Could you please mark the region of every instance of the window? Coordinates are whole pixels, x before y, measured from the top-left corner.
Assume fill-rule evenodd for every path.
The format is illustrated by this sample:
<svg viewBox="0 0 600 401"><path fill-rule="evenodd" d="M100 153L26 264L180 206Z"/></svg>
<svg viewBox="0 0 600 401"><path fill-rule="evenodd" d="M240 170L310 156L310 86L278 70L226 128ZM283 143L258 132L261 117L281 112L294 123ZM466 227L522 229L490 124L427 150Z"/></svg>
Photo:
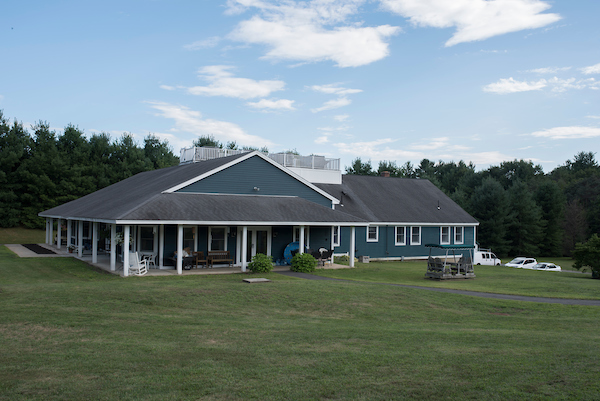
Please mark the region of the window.
<svg viewBox="0 0 600 401"><path fill-rule="evenodd" d="M440 244L450 244L450 227L441 227L441 231Z"/></svg>
<svg viewBox="0 0 600 401"><path fill-rule="evenodd" d="M395 229L395 245L406 245L406 227L402 226L396 226Z"/></svg>
<svg viewBox="0 0 600 401"><path fill-rule="evenodd" d="M154 231L153 227L141 227L140 232L140 252L154 252Z"/></svg>
<svg viewBox="0 0 600 401"><path fill-rule="evenodd" d="M377 242L378 240L378 226L369 226L367 229L367 242Z"/></svg>
<svg viewBox="0 0 600 401"><path fill-rule="evenodd" d="M304 243L305 247L309 248L309 242L310 238L309 233L309 227L305 226L304 229ZM293 236L293 240L294 242L298 241L299 243L300 233L300 228L301 227L298 226L294 227Z"/></svg>
<svg viewBox="0 0 600 401"><path fill-rule="evenodd" d="M463 244L464 240L463 238L463 234L464 228L462 227L455 227L455 236L454 243L457 244Z"/></svg>
<svg viewBox="0 0 600 401"><path fill-rule="evenodd" d="M226 235L226 227L211 227L209 235L209 250L226 250L226 243L225 239Z"/></svg>
<svg viewBox="0 0 600 401"><path fill-rule="evenodd" d="M340 226L333 226L332 229L332 247L340 246Z"/></svg>
<svg viewBox="0 0 600 401"><path fill-rule="evenodd" d="M411 245L420 245L421 243L421 227L417 226L418 227L411 227Z"/></svg>
<svg viewBox="0 0 600 401"><path fill-rule="evenodd" d="M184 227L183 230L183 249L188 248L192 251L196 250L195 249L195 234L196 228L194 227Z"/></svg>

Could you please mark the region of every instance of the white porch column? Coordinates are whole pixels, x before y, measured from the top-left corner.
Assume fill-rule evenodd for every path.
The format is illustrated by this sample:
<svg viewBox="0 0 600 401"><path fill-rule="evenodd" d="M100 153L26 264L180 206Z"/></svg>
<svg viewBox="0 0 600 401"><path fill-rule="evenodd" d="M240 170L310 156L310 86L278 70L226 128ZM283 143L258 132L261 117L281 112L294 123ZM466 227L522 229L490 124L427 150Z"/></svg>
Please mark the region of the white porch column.
<svg viewBox="0 0 600 401"><path fill-rule="evenodd" d="M180 224L176 227L178 228L177 237L177 263L176 261L177 274L182 274L183 255L183 226L184 225Z"/></svg>
<svg viewBox="0 0 600 401"><path fill-rule="evenodd" d="M159 267L161 268L163 267L164 251L164 226L162 223L159 227L159 247L158 245L159 251L158 257L159 259Z"/></svg>
<svg viewBox="0 0 600 401"><path fill-rule="evenodd" d="M51 243L49 229L50 224L49 221L51 219L47 218L46 219L46 227L45 240L45 244L49 244Z"/></svg>
<svg viewBox="0 0 600 401"><path fill-rule="evenodd" d="M349 265L350 267L354 267L355 249L355 227L353 226L352 225L351 230L350 246L349 259Z"/></svg>
<svg viewBox="0 0 600 401"><path fill-rule="evenodd" d="M299 253L302 254L304 253L305 243L304 244L305 232L305 226L300 226L299 239Z"/></svg>
<svg viewBox="0 0 600 401"><path fill-rule="evenodd" d="M49 239L49 244L52 245L54 244L54 240L53 239L54 235L53 231L54 227L54 219L52 218L50 218Z"/></svg>
<svg viewBox="0 0 600 401"><path fill-rule="evenodd" d="M123 276L126 277L129 275L129 255L130 233L130 228L129 224L124 226L123 241Z"/></svg>
<svg viewBox="0 0 600 401"><path fill-rule="evenodd" d="M83 220L79 220L77 238L78 252L78 256L82 258L83 248Z"/></svg>
<svg viewBox="0 0 600 401"><path fill-rule="evenodd" d="M97 244L98 240L98 224L97 222L93 222L92 227L92 263L97 263L97 258L98 248Z"/></svg>
<svg viewBox="0 0 600 401"><path fill-rule="evenodd" d="M71 220L67 219L66 221L67 229L67 250L71 244L71 234L72 236L71 229Z"/></svg>
<svg viewBox="0 0 600 401"><path fill-rule="evenodd" d="M56 243L57 249L61 249L61 238L62 234L61 225L61 218L57 219L57 239Z"/></svg>
<svg viewBox="0 0 600 401"><path fill-rule="evenodd" d="M116 267L116 224L111 224L110 251L110 269L111 271L115 271Z"/></svg>
<svg viewBox="0 0 600 401"><path fill-rule="evenodd" d="M242 230L241 247L241 260L242 272L246 272L247 264L247 244L248 228L247 226L243 226Z"/></svg>

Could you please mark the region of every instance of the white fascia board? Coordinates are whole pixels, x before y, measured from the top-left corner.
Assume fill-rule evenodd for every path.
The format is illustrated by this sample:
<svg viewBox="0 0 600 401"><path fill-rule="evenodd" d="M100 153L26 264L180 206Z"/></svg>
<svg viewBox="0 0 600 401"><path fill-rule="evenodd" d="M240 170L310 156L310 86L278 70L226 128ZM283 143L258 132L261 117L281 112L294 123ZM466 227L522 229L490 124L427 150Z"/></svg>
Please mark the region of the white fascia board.
<svg viewBox="0 0 600 401"><path fill-rule="evenodd" d="M210 171L201 175L163 191L163 193L172 193L212 175L232 166L248 159L254 156L257 156L268 162L279 169L323 196L331 200L333 204L340 204L339 200L328 193L322 190L302 177L259 152L260 151L252 151L232 161Z"/></svg>
<svg viewBox="0 0 600 401"><path fill-rule="evenodd" d="M457 226L474 227L479 225L479 222L475 223L431 223L409 222L373 222L368 225L377 226L427 226L429 227L450 226L454 227Z"/></svg>
<svg viewBox="0 0 600 401"><path fill-rule="evenodd" d="M48 215L38 215L41 217L57 219L66 220L78 220L85 221L102 223L111 224L117 224L116 220L106 219L101 219L89 217L85 217L77 216L79 217L70 216Z"/></svg>
<svg viewBox="0 0 600 401"><path fill-rule="evenodd" d="M215 226L303 226L340 226L349 227L353 226L360 227L370 225L366 222L304 222L300 221L286 222L281 222L275 221L271 222L257 221L202 221L180 220L150 220L146 221L138 220L117 220L114 224L123 225L159 225L163 224L174 225L192 225Z"/></svg>

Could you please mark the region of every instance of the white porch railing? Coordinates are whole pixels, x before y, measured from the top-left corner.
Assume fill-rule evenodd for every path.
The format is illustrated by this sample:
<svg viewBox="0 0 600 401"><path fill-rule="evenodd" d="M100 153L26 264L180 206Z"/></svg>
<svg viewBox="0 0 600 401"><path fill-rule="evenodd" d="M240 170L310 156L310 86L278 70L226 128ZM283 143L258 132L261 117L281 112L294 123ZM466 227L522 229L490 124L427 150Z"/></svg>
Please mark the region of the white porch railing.
<svg viewBox="0 0 600 401"><path fill-rule="evenodd" d="M291 167L311 169L329 170L340 171L340 159L327 158L323 156L314 155L308 156L303 156L291 153L279 152L281 153L269 153L265 155L280 164L286 167ZM186 163L202 161L250 152L246 150L239 150L225 149L206 147L189 147L187 148L182 148L180 152L180 163Z"/></svg>

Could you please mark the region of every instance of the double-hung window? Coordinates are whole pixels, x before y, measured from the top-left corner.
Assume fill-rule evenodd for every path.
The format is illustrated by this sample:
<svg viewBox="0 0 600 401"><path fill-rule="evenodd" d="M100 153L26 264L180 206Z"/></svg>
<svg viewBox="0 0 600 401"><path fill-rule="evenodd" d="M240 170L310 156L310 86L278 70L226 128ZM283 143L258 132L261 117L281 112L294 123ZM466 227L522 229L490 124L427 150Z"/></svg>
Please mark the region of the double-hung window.
<svg viewBox="0 0 600 401"><path fill-rule="evenodd" d="M332 247L336 247L340 246L340 226L333 226L332 229Z"/></svg>
<svg viewBox="0 0 600 401"><path fill-rule="evenodd" d="M412 227L411 228L411 245L420 245L421 243L421 227L419 226L414 226Z"/></svg>
<svg viewBox="0 0 600 401"><path fill-rule="evenodd" d="M367 242L377 242L378 240L378 231L379 227L377 226L369 226L367 229Z"/></svg>
<svg viewBox="0 0 600 401"><path fill-rule="evenodd" d="M463 244L464 242L464 227L455 227L454 230L454 243L457 244Z"/></svg>
<svg viewBox="0 0 600 401"><path fill-rule="evenodd" d="M395 245L406 245L406 227L402 226L396 226L395 229Z"/></svg>
<svg viewBox="0 0 600 401"><path fill-rule="evenodd" d="M442 226L440 232L440 244L450 244L450 227L446 226Z"/></svg>

